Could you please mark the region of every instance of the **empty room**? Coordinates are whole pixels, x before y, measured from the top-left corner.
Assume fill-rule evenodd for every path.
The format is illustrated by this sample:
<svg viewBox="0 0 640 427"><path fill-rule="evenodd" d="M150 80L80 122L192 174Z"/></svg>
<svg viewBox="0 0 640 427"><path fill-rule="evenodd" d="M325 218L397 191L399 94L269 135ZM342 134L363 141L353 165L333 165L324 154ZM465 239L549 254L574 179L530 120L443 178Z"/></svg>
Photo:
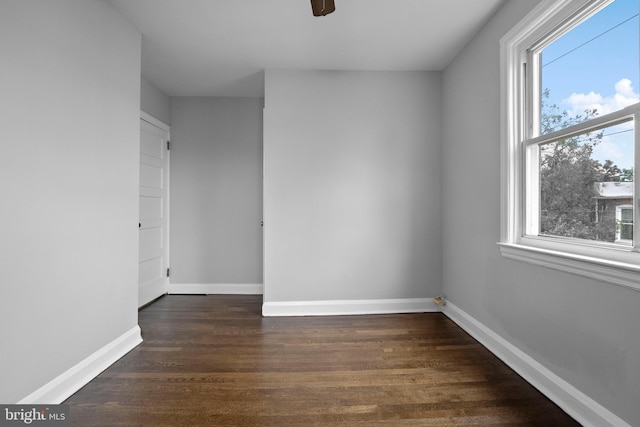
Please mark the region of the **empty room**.
<svg viewBox="0 0 640 427"><path fill-rule="evenodd" d="M638 0L0 0L0 173L3 183L0 216L0 425L136 426L477 425L640 426L640 210L640 189L633 184L640 157L640 5Z"/></svg>

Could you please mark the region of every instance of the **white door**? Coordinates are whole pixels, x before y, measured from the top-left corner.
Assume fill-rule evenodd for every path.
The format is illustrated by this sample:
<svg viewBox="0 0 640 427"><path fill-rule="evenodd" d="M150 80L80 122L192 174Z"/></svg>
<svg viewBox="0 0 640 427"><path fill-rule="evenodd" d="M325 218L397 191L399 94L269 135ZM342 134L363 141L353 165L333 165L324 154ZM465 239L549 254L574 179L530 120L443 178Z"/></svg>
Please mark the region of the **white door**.
<svg viewBox="0 0 640 427"><path fill-rule="evenodd" d="M158 122L157 126L148 122L153 119L141 119L139 199L139 279L138 308L166 293L169 279L168 260L168 151L169 129Z"/></svg>

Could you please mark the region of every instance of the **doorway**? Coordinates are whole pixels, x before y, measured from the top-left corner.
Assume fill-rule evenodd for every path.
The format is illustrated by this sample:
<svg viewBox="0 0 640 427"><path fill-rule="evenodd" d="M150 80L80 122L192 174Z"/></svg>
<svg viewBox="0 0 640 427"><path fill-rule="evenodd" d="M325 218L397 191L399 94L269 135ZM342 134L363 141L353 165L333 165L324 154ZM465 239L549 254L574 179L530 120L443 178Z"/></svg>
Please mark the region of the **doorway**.
<svg viewBox="0 0 640 427"><path fill-rule="evenodd" d="M169 169L169 149L170 131L168 126L145 113L141 113L140 126L140 167L139 190L139 267L138 290L138 308L145 305L167 292L169 280L169 235L168 231Z"/></svg>

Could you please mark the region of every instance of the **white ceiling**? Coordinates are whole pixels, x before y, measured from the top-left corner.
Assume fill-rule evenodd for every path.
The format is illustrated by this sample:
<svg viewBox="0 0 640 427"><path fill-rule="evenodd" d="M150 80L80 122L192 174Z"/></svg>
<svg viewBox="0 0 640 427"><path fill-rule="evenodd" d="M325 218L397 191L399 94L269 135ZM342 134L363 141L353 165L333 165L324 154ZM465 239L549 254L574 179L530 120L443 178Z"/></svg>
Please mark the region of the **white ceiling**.
<svg viewBox="0 0 640 427"><path fill-rule="evenodd" d="M142 74L169 96L237 96L262 97L264 92L263 69L375 70L388 71L443 70L505 0L335 0L337 11L324 17L313 17L309 0L109 0L142 34Z"/></svg>

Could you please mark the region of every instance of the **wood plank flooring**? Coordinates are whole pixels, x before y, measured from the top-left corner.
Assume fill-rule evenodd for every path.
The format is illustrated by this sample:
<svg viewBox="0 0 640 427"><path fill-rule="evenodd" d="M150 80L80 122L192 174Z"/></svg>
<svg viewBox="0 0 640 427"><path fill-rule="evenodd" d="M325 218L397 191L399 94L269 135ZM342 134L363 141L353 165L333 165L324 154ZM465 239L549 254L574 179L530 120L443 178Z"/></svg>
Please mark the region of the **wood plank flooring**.
<svg viewBox="0 0 640 427"><path fill-rule="evenodd" d="M216 296L166 296L139 312L144 342L66 401L70 406L72 425L85 427L110 426L430 426L579 426L576 422L441 313L358 316L261 318L261 296Z"/></svg>

